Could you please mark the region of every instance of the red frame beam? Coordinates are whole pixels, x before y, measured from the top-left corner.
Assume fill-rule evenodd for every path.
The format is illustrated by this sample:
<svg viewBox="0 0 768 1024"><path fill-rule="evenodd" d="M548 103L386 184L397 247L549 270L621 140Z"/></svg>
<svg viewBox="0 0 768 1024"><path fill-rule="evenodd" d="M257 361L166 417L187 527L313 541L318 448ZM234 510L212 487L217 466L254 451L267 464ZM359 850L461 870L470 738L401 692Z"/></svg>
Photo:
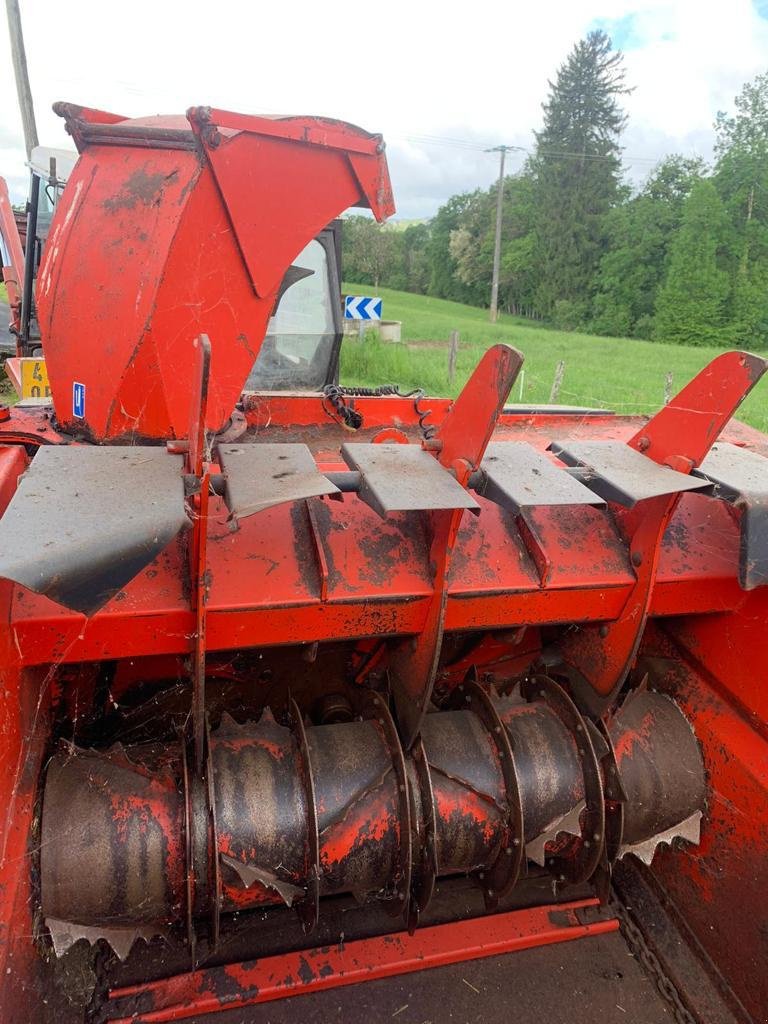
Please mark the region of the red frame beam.
<svg viewBox="0 0 768 1024"><path fill-rule="evenodd" d="M264 958L251 965L237 964L199 970L146 984L111 990L110 1001L135 998L137 1009L124 1016L107 1018L114 1024L157 1024L276 1000L423 970L616 931L620 924L614 918L588 923L580 922L577 911L600 905L596 898L533 908L420 929L412 937L404 932Z"/></svg>

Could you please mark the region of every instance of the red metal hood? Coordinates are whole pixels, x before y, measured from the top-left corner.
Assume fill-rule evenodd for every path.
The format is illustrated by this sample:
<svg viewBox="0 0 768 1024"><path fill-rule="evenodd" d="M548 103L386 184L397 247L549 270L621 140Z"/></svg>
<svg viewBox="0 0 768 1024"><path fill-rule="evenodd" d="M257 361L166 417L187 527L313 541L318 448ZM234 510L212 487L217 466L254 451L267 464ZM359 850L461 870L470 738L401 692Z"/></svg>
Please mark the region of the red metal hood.
<svg viewBox="0 0 768 1024"><path fill-rule="evenodd" d="M81 154L56 212L36 285L39 319L58 422L62 428L94 440L183 437L188 433L192 394L191 341L202 332L210 336L213 348L207 426L214 431L226 424L260 348L283 275L300 251L329 221L351 206L367 206L380 221L395 212L382 138L340 121L308 117L251 117L205 108L192 108L185 117L129 119L60 103L55 109L63 116Z"/></svg>

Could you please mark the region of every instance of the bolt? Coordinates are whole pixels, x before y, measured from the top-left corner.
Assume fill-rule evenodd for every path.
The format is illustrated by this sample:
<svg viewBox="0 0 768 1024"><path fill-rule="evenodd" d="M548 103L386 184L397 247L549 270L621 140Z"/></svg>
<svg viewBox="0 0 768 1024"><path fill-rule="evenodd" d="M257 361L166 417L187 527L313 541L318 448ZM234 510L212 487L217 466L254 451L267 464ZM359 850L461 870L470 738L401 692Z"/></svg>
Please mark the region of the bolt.
<svg viewBox="0 0 768 1024"><path fill-rule="evenodd" d="M651 441L647 436L643 435L643 436L639 438L637 447L639 451L644 452L648 450L651 445Z"/></svg>
<svg viewBox="0 0 768 1024"><path fill-rule="evenodd" d="M601 638L605 639L609 633L609 627L605 624L600 626L599 630L599 634Z"/></svg>
<svg viewBox="0 0 768 1024"><path fill-rule="evenodd" d="M642 564L643 558L642 553L638 551L634 551L632 555L631 559L633 567L638 567Z"/></svg>

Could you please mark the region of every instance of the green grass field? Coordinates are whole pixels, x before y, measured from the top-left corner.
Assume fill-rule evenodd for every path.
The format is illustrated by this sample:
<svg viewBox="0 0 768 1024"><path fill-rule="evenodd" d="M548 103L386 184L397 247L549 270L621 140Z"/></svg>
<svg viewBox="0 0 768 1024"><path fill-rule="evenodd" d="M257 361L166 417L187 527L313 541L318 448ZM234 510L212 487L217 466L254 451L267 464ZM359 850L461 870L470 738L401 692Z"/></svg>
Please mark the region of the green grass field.
<svg viewBox="0 0 768 1024"><path fill-rule="evenodd" d="M630 339L599 337L546 329L524 320L502 316L496 325L489 324L487 311L443 300L379 288L385 319L402 320L402 344L381 343L370 333L362 344L352 337L344 339L341 358L341 383L351 385L398 384L407 389L420 386L433 395L455 395L467 379L484 349L494 343L507 342L525 354L524 375L515 385L510 401L536 404L548 402L557 362L566 362L558 403L606 407L621 413L650 413L663 403L666 373L672 372L674 393L722 349L683 347ZM768 384L763 382L743 405L739 418L768 432ZM447 379L448 343L451 330L459 330L460 340L455 381L450 387ZM350 294L372 294L370 287L345 283L344 290Z"/></svg>

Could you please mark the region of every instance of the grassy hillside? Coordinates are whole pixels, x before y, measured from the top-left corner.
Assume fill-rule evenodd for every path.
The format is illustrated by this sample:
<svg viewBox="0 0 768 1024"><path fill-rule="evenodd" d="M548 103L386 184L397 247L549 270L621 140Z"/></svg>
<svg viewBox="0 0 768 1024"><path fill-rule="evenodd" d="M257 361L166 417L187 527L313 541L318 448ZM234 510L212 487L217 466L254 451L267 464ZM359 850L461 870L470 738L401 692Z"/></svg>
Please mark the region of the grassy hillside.
<svg viewBox="0 0 768 1024"><path fill-rule="evenodd" d="M621 412L650 413L663 403L665 375L672 372L674 393L722 349L682 347L636 340L600 337L550 330L520 319L502 316L496 325L489 324L487 311L443 300L380 289L386 319L402 320L403 344L383 344L370 334L362 345L352 337L344 340L341 361L341 381L350 385L399 384L406 388L421 386L430 394L456 394L468 377L485 347L503 341L520 349L526 357L521 395L519 377L510 400L531 403L547 403L558 360L566 362L559 403L606 407ZM744 404L740 418L768 432L768 384L762 383ZM447 379L448 340L452 329L460 332L456 378L451 388ZM351 294L371 294L370 286L345 284L344 291Z"/></svg>

